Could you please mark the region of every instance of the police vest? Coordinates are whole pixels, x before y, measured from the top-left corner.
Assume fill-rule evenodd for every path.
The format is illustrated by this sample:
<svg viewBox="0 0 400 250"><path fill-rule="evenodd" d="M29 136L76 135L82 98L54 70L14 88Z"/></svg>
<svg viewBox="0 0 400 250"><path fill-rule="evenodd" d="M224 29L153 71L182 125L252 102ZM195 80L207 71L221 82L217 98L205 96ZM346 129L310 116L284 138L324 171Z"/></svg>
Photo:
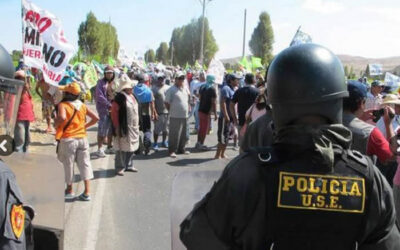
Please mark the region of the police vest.
<svg viewBox="0 0 400 250"><path fill-rule="evenodd" d="M317 162L312 162L311 154L301 153L294 157L286 157L284 162L261 163L262 173L264 174L267 197L267 233L266 237L267 249L282 250L294 249L299 250L338 250L357 249L358 242L362 241L368 211L369 195L372 191L373 183L371 161L357 152L349 150L335 149L335 163L333 168L328 171L320 168ZM258 154L260 161L264 158L262 154Z"/></svg>
<svg viewBox="0 0 400 250"><path fill-rule="evenodd" d="M352 144L351 148L360 152L365 155L367 151L367 149L369 137L371 133L374 128L374 126L367 123L359 119L352 114L348 114L344 113L343 116L343 125L350 129L352 133Z"/></svg>

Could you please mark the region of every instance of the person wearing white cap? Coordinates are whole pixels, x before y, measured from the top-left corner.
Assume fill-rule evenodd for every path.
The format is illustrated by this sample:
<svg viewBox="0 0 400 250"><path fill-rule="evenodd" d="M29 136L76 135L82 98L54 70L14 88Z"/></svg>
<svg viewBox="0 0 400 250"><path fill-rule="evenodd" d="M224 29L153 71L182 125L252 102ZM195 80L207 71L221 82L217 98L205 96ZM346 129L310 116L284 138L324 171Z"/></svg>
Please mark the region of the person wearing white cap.
<svg viewBox="0 0 400 250"><path fill-rule="evenodd" d="M100 118L98 126L98 150L96 153L98 157L106 157L106 154L113 154L114 150L112 146L112 141L111 122L110 115L111 103L114 98L114 93L117 84L114 80L116 75L115 69L110 66L106 66L104 70L104 78L99 80L97 83L95 92L96 108ZM107 149L104 151L102 147L104 142L107 137Z"/></svg>
<svg viewBox="0 0 400 250"><path fill-rule="evenodd" d="M129 171L136 172L138 171L133 165L134 152L139 148L139 109L138 102L133 94L133 83L128 76L125 74L121 76L119 83L119 87L111 108L111 117L114 129L114 146L116 150L115 163L115 168L116 174L121 176L124 175L124 171Z"/></svg>

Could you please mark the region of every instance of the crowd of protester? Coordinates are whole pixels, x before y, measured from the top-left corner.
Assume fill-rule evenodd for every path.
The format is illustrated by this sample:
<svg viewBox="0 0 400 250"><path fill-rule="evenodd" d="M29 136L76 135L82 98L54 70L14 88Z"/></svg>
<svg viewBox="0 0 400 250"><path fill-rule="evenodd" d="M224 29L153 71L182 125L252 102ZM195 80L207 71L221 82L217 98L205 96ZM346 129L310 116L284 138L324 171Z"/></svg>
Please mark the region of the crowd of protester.
<svg viewBox="0 0 400 250"><path fill-rule="evenodd" d="M58 159L64 165L66 189L65 198L70 199L76 197L72 192L73 167L76 162L86 190L78 197L83 200L90 200L90 179L93 178L86 129L97 124L97 150L92 154L99 158L115 154L115 175L124 175L125 171L137 172L134 163L136 154L148 154L166 147L169 157L176 158L181 154L189 155L188 147L193 146L194 150L205 151L212 150L206 143L207 135L213 135L213 119L217 125L217 137L218 141L215 158L227 158L226 151L228 143L232 142L233 150L248 151L253 147L264 147L273 144L275 132L268 97L266 83L260 72L243 74L239 73L225 73L223 83L216 84L216 77L201 70L185 71L179 68L175 68L143 70L132 66L125 70L121 68L106 66L96 86L90 89L81 80L81 73L69 67L59 87L49 85L44 82L39 71L31 69L28 76L24 70L17 70L14 78L26 81L21 97L15 130L15 151L27 152L30 140L29 128L34 116L30 79L36 79L36 93L42 98L42 113L47 126L46 133L54 133ZM349 97L345 98L343 104L343 124L349 128L353 135L352 148L364 154L369 155L393 187L397 211L400 215L400 176L397 139L400 134L400 99L397 93L382 92L386 88L382 82L375 80L370 83L365 79L347 81ZM92 92L92 101L95 105L97 113L87 107L84 93ZM189 134L198 135L194 145L190 145ZM191 116L194 120L194 129L190 132L189 125Z"/></svg>

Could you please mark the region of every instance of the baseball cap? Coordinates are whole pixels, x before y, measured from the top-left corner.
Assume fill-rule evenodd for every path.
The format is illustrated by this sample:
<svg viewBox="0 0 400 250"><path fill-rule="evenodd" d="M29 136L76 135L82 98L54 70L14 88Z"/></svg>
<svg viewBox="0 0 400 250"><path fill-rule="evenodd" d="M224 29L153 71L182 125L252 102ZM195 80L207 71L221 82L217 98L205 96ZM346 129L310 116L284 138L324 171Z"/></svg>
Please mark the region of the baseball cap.
<svg viewBox="0 0 400 250"><path fill-rule="evenodd" d="M104 73L114 73L114 69L110 66L106 66L104 70Z"/></svg>
<svg viewBox="0 0 400 250"><path fill-rule="evenodd" d="M178 71L177 73L176 71L175 78L185 77L185 75L182 71Z"/></svg>
<svg viewBox="0 0 400 250"><path fill-rule="evenodd" d="M157 76L158 79L163 78L165 78L165 74L161 73L158 73Z"/></svg>
<svg viewBox="0 0 400 250"><path fill-rule="evenodd" d="M74 95L79 95L81 93L81 89L79 84L75 82L74 82L72 83L71 83L67 85L63 86L59 86L59 90L70 93Z"/></svg>
<svg viewBox="0 0 400 250"><path fill-rule="evenodd" d="M367 97L367 93L368 91L366 85L356 80L349 80L347 83L347 87L349 94L349 98L352 99L356 99L365 98Z"/></svg>
<svg viewBox="0 0 400 250"><path fill-rule="evenodd" d="M242 79L242 75L237 73L233 73L232 75L231 73L231 78L234 79Z"/></svg>
<svg viewBox="0 0 400 250"><path fill-rule="evenodd" d="M376 80L372 82L371 85L372 86L384 86L384 83L377 80Z"/></svg>

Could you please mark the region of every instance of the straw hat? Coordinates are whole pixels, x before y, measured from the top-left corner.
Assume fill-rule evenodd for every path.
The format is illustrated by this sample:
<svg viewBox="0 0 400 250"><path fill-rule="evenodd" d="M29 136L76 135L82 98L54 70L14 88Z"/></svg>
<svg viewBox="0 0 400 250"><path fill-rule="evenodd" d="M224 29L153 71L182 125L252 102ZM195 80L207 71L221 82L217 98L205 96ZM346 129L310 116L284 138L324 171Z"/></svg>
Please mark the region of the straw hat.
<svg viewBox="0 0 400 250"><path fill-rule="evenodd" d="M117 92L121 92L125 89L130 89L128 88L132 89L134 85L134 82L131 80L130 79L126 74L123 74L119 80L119 86Z"/></svg>
<svg viewBox="0 0 400 250"><path fill-rule="evenodd" d="M393 94L387 94L384 98L382 103L383 105L386 104L391 104L400 105L400 100L398 96Z"/></svg>

